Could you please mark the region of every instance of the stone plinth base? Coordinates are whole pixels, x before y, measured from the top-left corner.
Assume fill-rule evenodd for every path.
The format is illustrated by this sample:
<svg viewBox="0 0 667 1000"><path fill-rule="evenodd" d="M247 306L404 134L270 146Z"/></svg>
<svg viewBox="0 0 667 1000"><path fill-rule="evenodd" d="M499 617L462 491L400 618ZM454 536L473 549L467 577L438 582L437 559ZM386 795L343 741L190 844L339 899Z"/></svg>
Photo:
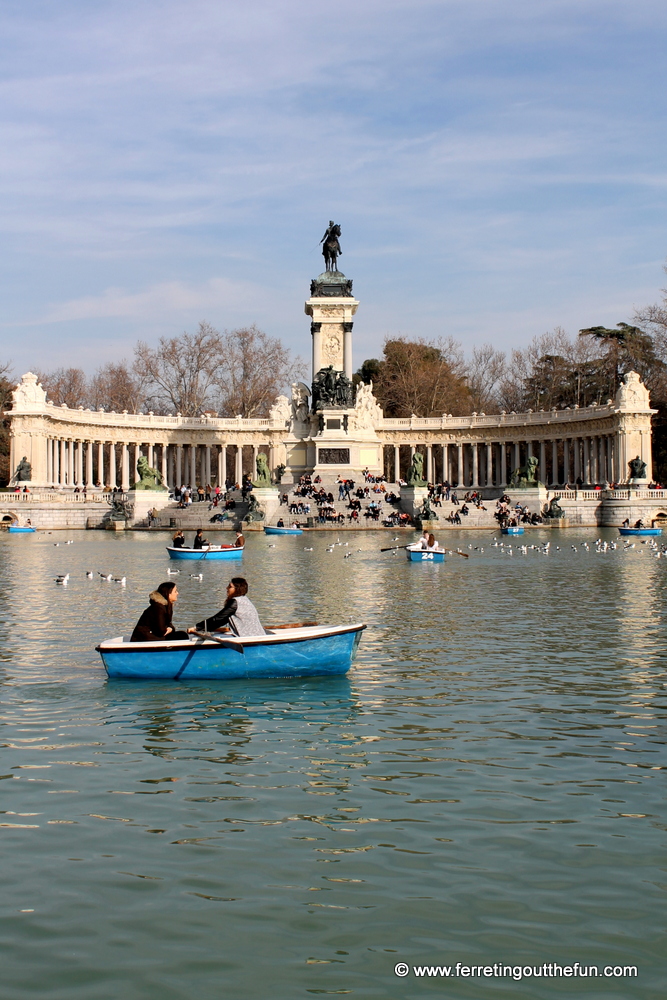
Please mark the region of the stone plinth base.
<svg viewBox="0 0 667 1000"><path fill-rule="evenodd" d="M280 505L280 490L275 487L255 487L250 495L254 495L260 507L264 512L264 520L259 522L251 522L252 525L256 523L262 526L265 524L271 524L274 522L276 513Z"/></svg>
<svg viewBox="0 0 667 1000"><path fill-rule="evenodd" d="M139 526L147 523L148 511L154 508L160 509L164 507L165 503L168 499L169 495L167 490L130 490L127 494L127 498L129 503L133 504L133 513L130 524L134 526Z"/></svg>
<svg viewBox="0 0 667 1000"><path fill-rule="evenodd" d="M401 510L414 518L418 518L423 502L428 496L428 490L426 486L422 487L416 487L409 486L405 487L401 487L400 496L400 502Z"/></svg>
<svg viewBox="0 0 667 1000"><path fill-rule="evenodd" d="M543 508L547 501L548 492L546 487L541 486L521 489L517 487L508 487L505 492L511 497L511 508L518 502L523 506L528 506L531 513L536 513L541 514Z"/></svg>

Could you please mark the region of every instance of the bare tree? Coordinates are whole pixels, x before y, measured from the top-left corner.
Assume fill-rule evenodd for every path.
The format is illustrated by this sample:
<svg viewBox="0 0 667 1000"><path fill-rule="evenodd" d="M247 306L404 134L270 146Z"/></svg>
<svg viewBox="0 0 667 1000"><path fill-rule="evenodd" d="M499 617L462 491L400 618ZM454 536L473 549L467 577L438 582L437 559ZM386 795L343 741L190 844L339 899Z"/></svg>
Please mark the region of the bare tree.
<svg viewBox="0 0 667 1000"><path fill-rule="evenodd" d="M216 384L220 394L220 412L229 416L253 417L266 415L274 399L290 383L306 374L306 364L300 359L292 360L288 349L284 347L279 339L270 337L254 325L224 333L222 340L222 350L215 376Z"/></svg>
<svg viewBox="0 0 667 1000"><path fill-rule="evenodd" d="M465 369L461 345L451 338L430 342L423 339L409 340L405 338L386 339L383 349L383 356L374 384L374 391L387 416L407 417L414 413L419 416L430 416L448 412L456 415L470 411L470 393L465 380Z"/></svg>
<svg viewBox="0 0 667 1000"><path fill-rule="evenodd" d="M161 338L156 349L149 348L147 344L140 341L135 349L134 372L142 381L147 393L147 404L156 412L180 413L185 416L195 416L211 405L222 348L222 341L219 333L209 324L203 321L195 334L184 333L175 338Z"/></svg>
<svg viewBox="0 0 667 1000"><path fill-rule="evenodd" d="M90 381L88 392L89 405L96 410L101 407L118 412L128 411L133 413L140 412L144 404L145 394L141 379L130 370L125 360L117 363L111 362L105 364L100 367Z"/></svg>
<svg viewBox="0 0 667 1000"><path fill-rule="evenodd" d="M82 369L73 367L67 368L62 367L51 372L41 373L36 373L38 378L51 401L57 405L64 404L72 409L87 405L88 395L88 388L85 374Z"/></svg>
<svg viewBox="0 0 667 1000"><path fill-rule="evenodd" d="M497 350L489 343L473 349L471 358L466 367L467 381L471 396L471 406L475 412L496 412L499 408L499 386L506 374L507 364L504 352Z"/></svg>
<svg viewBox="0 0 667 1000"><path fill-rule="evenodd" d="M10 419L2 416L3 412L11 406L11 393L15 386L10 362L0 364L0 485L7 485L12 472L9 467L10 443L9 437Z"/></svg>

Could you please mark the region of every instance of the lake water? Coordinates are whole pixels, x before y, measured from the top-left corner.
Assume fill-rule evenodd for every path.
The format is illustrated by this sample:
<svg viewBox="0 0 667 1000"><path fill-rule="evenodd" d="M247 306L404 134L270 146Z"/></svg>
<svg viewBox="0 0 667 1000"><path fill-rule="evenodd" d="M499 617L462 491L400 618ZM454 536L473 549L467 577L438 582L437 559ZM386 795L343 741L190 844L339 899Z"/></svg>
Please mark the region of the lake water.
<svg viewBox="0 0 667 1000"><path fill-rule="evenodd" d="M447 533L471 558L452 557L443 565L409 564L402 552L379 554L391 534L346 532L332 554L324 550L335 534L270 539L252 534L241 567L206 563L203 582L181 570L175 622L182 627L220 607L229 575L242 572L264 621L368 621L354 668L344 680L160 683L107 682L93 645L132 626L168 567L165 534L81 532L0 537L0 676L2 683L2 1000L236 1000L344 995L356 998L531 998L663 998L665 994L665 766L667 558L657 559L647 544L597 554L592 531L528 532L506 556L487 532ZM456 962L467 967L569 965L599 966L599 978L455 976ZM602 978L604 966L637 966L639 977ZM415 975L418 966L452 966L449 979ZM100 580L99 571L127 577L127 588ZM550 555L518 547L551 539ZM398 963L410 966L407 977L394 974ZM70 572L66 589L52 578Z"/></svg>

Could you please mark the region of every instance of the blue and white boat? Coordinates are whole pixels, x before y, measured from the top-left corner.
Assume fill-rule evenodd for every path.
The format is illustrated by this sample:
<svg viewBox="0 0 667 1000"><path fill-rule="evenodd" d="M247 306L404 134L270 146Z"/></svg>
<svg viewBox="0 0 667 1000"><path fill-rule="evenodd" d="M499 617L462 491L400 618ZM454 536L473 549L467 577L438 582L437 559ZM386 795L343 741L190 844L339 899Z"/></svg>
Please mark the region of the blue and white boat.
<svg viewBox="0 0 667 1000"><path fill-rule="evenodd" d="M428 550L423 548L419 545L415 545L406 547L406 553L409 561L416 562L445 562L445 550Z"/></svg>
<svg viewBox="0 0 667 1000"><path fill-rule="evenodd" d="M501 533L505 535L520 535L524 533L524 528L521 526L508 526L501 528Z"/></svg>
<svg viewBox="0 0 667 1000"><path fill-rule="evenodd" d="M349 670L366 624L359 623L345 626L301 626L270 630L267 635L239 638L227 633L215 639L194 637L188 641L131 642L121 637L106 640L95 648L100 654L109 678L176 680L228 680L246 678L290 678L344 674Z"/></svg>
<svg viewBox="0 0 667 1000"><path fill-rule="evenodd" d="M300 528L270 526L264 525L264 531L266 534L289 535L301 535L304 531Z"/></svg>
<svg viewBox="0 0 667 1000"><path fill-rule="evenodd" d="M653 527L649 528L626 528L622 527L618 529L622 536L658 536L662 534L662 529Z"/></svg>
<svg viewBox="0 0 667 1000"><path fill-rule="evenodd" d="M237 546L233 545L221 546L209 545L199 549L168 546L167 548L170 558L177 560L198 560L215 561L223 559L240 559L243 555L243 546Z"/></svg>
<svg viewBox="0 0 667 1000"><path fill-rule="evenodd" d="M11 524L7 529L9 533L33 533L37 530L33 527L29 526L23 526L16 524Z"/></svg>

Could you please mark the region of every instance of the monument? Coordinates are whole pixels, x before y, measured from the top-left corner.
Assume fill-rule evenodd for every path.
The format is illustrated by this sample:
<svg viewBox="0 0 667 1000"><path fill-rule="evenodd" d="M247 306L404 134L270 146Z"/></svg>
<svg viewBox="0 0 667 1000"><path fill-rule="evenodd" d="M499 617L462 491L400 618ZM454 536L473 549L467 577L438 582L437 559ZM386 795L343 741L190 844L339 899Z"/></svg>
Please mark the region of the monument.
<svg viewBox="0 0 667 1000"><path fill-rule="evenodd" d="M363 384L354 389L352 346L353 319L359 305L352 292L352 280L338 270L338 257L343 253L340 244L341 226L331 220L321 241L325 270L311 282L310 297L305 304L305 312L311 319L312 355L311 386L299 382L292 387L292 399L284 401L289 409L289 432L284 463L296 482L303 474L318 475L327 483L338 477L359 480L363 468L379 475L383 470L382 444L376 430L382 413L370 386Z"/></svg>

